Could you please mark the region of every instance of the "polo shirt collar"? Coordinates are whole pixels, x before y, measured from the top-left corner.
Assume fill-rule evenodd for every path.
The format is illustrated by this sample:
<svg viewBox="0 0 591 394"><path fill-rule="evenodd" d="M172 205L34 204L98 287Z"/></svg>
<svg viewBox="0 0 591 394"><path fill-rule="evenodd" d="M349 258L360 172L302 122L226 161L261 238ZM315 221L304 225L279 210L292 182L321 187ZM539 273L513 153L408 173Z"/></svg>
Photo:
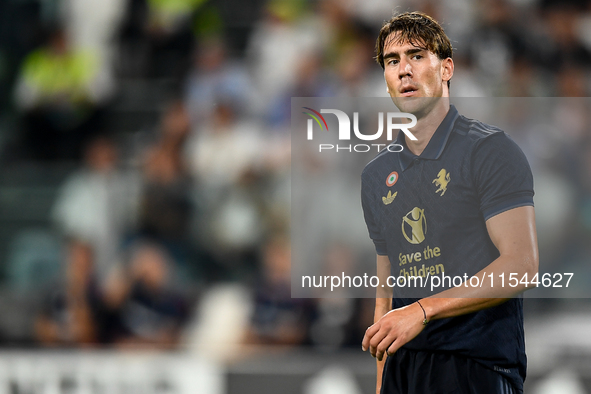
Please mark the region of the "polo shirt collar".
<svg viewBox="0 0 591 394"><path fill-rule="evenodd" d="M450 105L449 111L431 138L423 152L418 156L412 153L407 147L402 129L399 132L397 138L394 143L402 145L404 148L399 154L400 165L403 172L412 164L414 158L418 158L432 160L437 160L441 155L445 147L454 125L455 121L459 115L457 110L454 105Z"/></svg>

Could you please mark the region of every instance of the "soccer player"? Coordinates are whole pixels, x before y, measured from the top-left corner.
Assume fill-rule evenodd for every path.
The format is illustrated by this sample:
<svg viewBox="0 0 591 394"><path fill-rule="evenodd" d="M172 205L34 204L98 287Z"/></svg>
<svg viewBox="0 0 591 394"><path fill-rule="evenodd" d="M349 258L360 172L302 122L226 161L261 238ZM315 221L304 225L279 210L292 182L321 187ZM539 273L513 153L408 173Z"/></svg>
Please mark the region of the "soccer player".
<svg viewBox="0 0 591 394"><path fill-rule="evenodd" d="M377 252L377 270L383 284L387 276L459 275L468 278L492 274L497 281L484 281L481 287L450 286L438 295L420 299L392 297L392 290L377 292L374 324L367 329L361 346L378 359L377 393L522 393L526 370L522 299L516 296L530 285L520 282L517 287L501 286L498 274L534 277L538 268L538 255L533 204L533 184L531 170L523 153L505 133L497 128L462 116L449 102L450 81L454 71L451 43L439 24L426 14L412 12L395 16L382 27L376 45L377 61L383 68L388 92L399 109L416 115L417 123L411 130L416 141L401 132L395 142L405 147L399 154L384 150L365 167L362 176L362 205L367 226Z"/></svg>

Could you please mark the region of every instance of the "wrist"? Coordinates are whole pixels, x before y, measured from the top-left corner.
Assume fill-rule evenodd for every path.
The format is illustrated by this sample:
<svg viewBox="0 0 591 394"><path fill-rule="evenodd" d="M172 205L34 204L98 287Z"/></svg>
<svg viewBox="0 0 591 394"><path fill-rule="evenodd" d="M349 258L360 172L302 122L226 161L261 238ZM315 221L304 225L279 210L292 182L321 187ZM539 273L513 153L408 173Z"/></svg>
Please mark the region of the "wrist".
<svg viewBox="0 0 591 394"><path fill-rule="evenodd" d="M427 314L426 310L423 305L422 306L421 300L417 300L417 302L416 302L420 308L423 316L422 324L425 326L430 322L430 319L428 315Z"/></svg>
<svg viewBox="0 0 591 394"><path fill-rule="evenodd" d="M440 313L441 315L442 308L445 308L446 304L446 299L440 298L434 298L428 297L430 298L425 298L419 300L424 309L427 320L430 322L441 318Z"/></svg>

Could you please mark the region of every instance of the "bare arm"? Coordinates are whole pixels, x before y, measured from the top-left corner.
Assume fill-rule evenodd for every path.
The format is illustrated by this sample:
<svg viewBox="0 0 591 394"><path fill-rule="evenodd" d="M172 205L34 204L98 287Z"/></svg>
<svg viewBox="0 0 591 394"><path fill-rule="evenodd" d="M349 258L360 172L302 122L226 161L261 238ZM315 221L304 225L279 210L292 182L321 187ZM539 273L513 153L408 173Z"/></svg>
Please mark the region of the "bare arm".
<svg viewBox="0 0 591 394"><path fill-rule="evenodd" d="M392 309L392 292L391 288L384 288L378 287L376 291L376 302L374 316L374 323L378 322L378 321ZM390 269L391 265L388 257L386 256L377 255L377 275L380 279L380 283L386 283L387 279L390 274ZM385 358L376 361L377 367L376 394L380 394L382 380L382 376L385 362Z"/></svg>
<svg viewBox="0 0 591 394"><path fill-rule="evenodd" d="M475 276L492 273L496 276L501 273L516 273L520 279L526 272L529 278L538 272L538 252L534 209L530 205L512 209L490 218L486 223L489 235L501 255ZM510 298L527 289L526 285L520 283L517 287L494 287L485 281L482 287L455 287L421 301L429 320L452 317L474 312L501 304ZM367 330L362 343L362 348L371 352L378 360L382 359L385 352L393 353L420 333L423 329L423 310L415 303L389 312Z"/></svg>

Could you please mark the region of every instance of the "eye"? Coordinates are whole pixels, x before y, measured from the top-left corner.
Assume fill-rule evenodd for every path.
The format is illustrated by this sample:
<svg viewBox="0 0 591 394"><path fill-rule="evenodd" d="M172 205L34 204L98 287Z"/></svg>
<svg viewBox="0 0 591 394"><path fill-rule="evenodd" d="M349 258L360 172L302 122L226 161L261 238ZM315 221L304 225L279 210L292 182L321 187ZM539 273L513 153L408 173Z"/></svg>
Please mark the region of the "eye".
<svg viewBox="0 0 591 394"><path fill-rule="evenodd" d="M423 55L419 54L414 54L412 58L416 60L422 59L423 57Z"/></svg>
<svg viewBox="0 0 591 394"><path fill-rule="evenodd" d="M387 64L390 65L394 65L398 64L398 60L396 59L392 59L388 60Z"/></svg>

